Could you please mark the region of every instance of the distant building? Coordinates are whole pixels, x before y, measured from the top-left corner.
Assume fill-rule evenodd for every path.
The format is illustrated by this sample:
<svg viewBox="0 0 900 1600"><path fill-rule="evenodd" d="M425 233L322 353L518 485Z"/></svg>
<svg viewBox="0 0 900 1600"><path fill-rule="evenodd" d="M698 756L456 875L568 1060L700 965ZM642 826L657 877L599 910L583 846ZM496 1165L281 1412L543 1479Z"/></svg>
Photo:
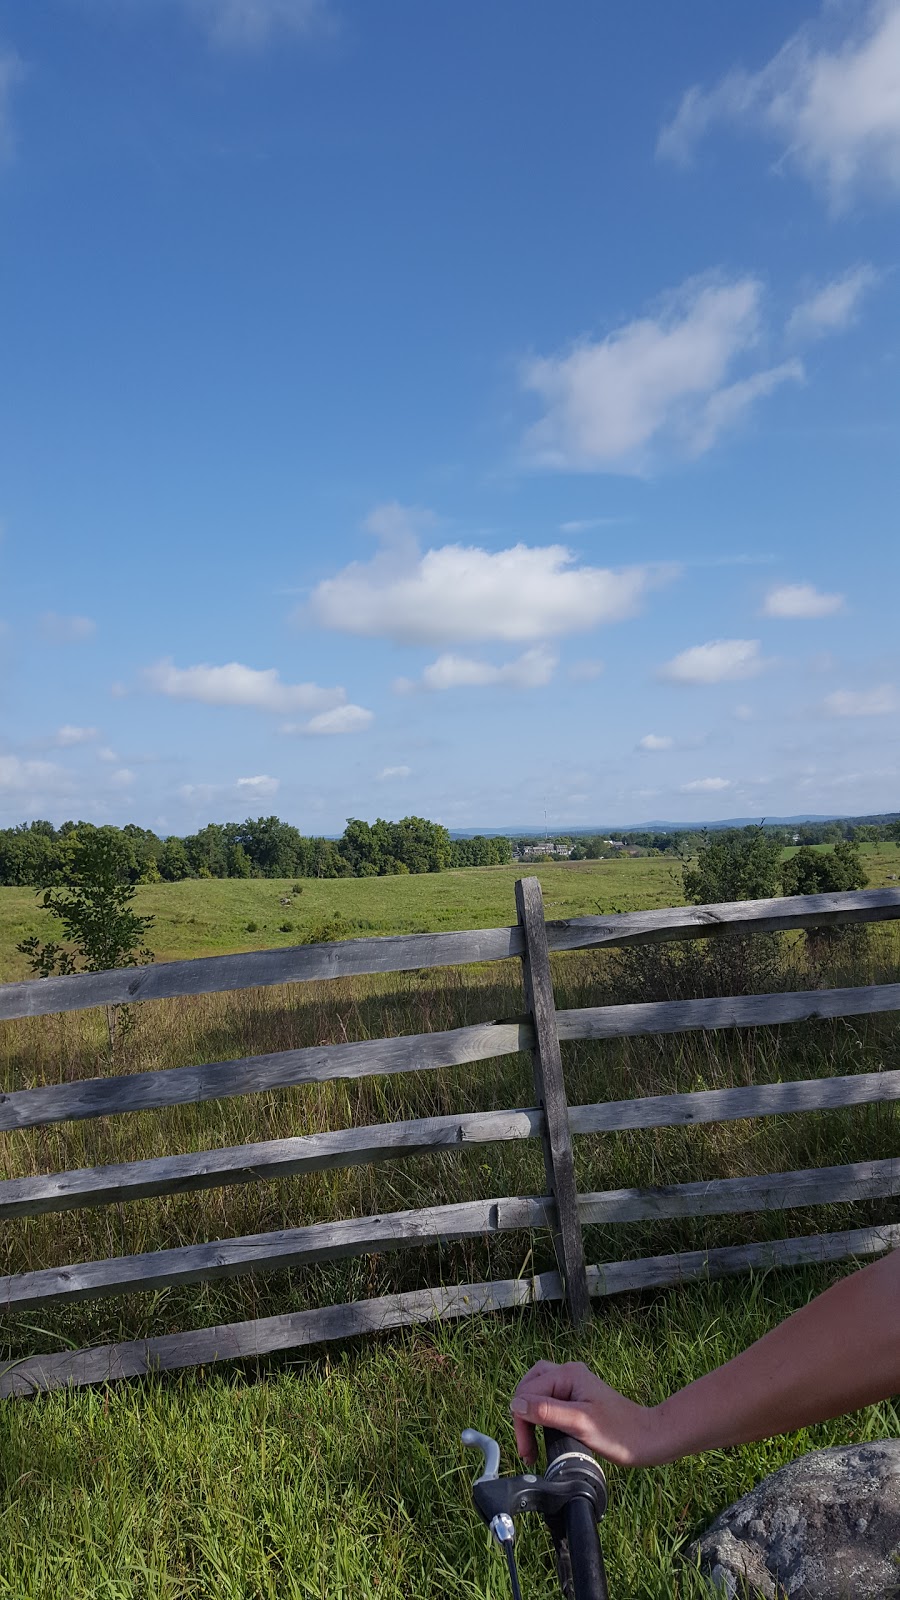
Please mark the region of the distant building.
<svg viewBox="0 0 900 1600"><path fill-rule="evenodd" d="M520 859L525 860L533 859L548 855L560 858L568 858L571 854L572 846L555 842L550 840L543 840L520 847Z"/></svg>

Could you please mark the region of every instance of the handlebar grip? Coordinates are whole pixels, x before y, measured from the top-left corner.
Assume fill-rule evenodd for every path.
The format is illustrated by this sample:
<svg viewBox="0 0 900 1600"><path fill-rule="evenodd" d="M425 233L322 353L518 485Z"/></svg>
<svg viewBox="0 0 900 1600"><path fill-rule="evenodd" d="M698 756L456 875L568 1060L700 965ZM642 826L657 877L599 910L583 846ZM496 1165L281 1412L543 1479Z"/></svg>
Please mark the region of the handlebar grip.
<svg viewBox="0 0 900 1600"><path fill-rule="evenodd" d="M555 1538L560 1585L566 1600L609 1600L596 1511L588 1499L579 1497L569 1503L562 1515L563 1539ZM605 1482L602 1470L587 1446L575 1437L551 1428L544 1428L544 1438L548 1469L559 1457L574 1454L587 1457L594 1463L601 1488L601 1517L606 1505Z"/></svg>
<svg viewBox="0 0 900 1600"><path fill-rule="evenodd" d="M548 1466L561 1455L573 1453L583 1454L591 1454L586 1445L581 1441L572 1436L552 1428L544 1428L544 1440Z"/></svg>

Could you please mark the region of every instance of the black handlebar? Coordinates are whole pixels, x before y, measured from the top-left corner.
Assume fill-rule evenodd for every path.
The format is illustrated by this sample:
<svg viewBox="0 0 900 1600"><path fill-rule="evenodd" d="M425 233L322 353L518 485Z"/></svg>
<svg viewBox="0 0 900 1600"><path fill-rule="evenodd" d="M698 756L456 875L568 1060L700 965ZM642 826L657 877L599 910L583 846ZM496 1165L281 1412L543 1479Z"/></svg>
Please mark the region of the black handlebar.
<svg viewBox="0 0 900 1600"><path fill-rule="evenodd" d="M499 1476L500 1448L495 1439L468 1428L462 1435L462 1443L479 1448L484 1456L484 1469L473 1485L474 1504L506 1555L514 1596L520 1593L513 1546L516 1538L514 1519L530 1512L540 1514L550 1531L556 1553L559 1582L565 1600L609 1600L598 1528L607 1506L606 1482L600 1465L579 1440L551 1429L544 1430L548 1466L543 1477L530 1472L506 1477Z"/></svg>
<svg viewBox="0 0 900 1600"><path fill-rule="evenodd" d="M552 1481L564 1473L575 1470L587 1478L593 1490L593 1495L575 1495L553 1519L549 1519L556 1549L559 1583L566 1600L609 1600L597 1522L606 1508L605 1480L601 1469L582 1441L548 1427L544 1432L547 1461L547 1479Z"/></svg>

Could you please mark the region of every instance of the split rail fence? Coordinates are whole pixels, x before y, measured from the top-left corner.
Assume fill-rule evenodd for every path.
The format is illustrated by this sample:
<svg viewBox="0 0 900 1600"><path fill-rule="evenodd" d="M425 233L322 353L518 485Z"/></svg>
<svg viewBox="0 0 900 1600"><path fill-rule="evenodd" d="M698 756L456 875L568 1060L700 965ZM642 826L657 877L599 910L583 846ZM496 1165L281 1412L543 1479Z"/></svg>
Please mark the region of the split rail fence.
<svg viewBox="0 0 900 1600"><path fill-rule="evenodd" d="M526 1006L524 1018L411 1036L290 1050L281 1053L0 1093L0 1131L236 1096L326 1080L427 1070L531 1051L534 1104L522 1108L432 1117L0 1182L0 1220L520 1139L541 1139L548 1192L350 1219L0 1278L0 1312L12 1316L91 1297L145 1291L247 1272L267 1272L348 1256L517 1230L550 1229L559 1268L527 1278L440 1287L76 1351L29 1356L0 1369L0 1397L300 1348L320 1341L543 1301L564 1300L577 1324L590 1314L590 1298L759 1268L874 1255L900 1243L900 1224L587 1266L581 1232L586 1224L750 1212L892 1196L900 1193L900 1159L669 1186L577 1194L572 1139L582 1134L718 1122L900 1099L900 1070L573 1106L567 1104L560 1042L774 1025L900 1011L900 984L556 1010L549 953L728 935L868 923L900 918L900 889L887 889L647 911L546 922L537 878L516 883L517 924L498 929L362 939L0 985L0 1021L109 1005L319 980L521 958Z"/></svg>

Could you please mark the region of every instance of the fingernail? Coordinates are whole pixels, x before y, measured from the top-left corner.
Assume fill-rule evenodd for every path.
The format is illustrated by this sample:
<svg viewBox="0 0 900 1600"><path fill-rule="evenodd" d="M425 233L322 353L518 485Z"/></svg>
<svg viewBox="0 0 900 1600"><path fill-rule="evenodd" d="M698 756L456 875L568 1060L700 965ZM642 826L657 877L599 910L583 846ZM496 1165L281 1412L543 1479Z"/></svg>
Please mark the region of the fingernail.
<svg viewBox="0 0 900 1600"><path fill-rule="evenodd" d="M525 1415L528 1409L527 1402L520 1398L513 1398L510 1405L511 1412L515 1415Z"/></svg>

